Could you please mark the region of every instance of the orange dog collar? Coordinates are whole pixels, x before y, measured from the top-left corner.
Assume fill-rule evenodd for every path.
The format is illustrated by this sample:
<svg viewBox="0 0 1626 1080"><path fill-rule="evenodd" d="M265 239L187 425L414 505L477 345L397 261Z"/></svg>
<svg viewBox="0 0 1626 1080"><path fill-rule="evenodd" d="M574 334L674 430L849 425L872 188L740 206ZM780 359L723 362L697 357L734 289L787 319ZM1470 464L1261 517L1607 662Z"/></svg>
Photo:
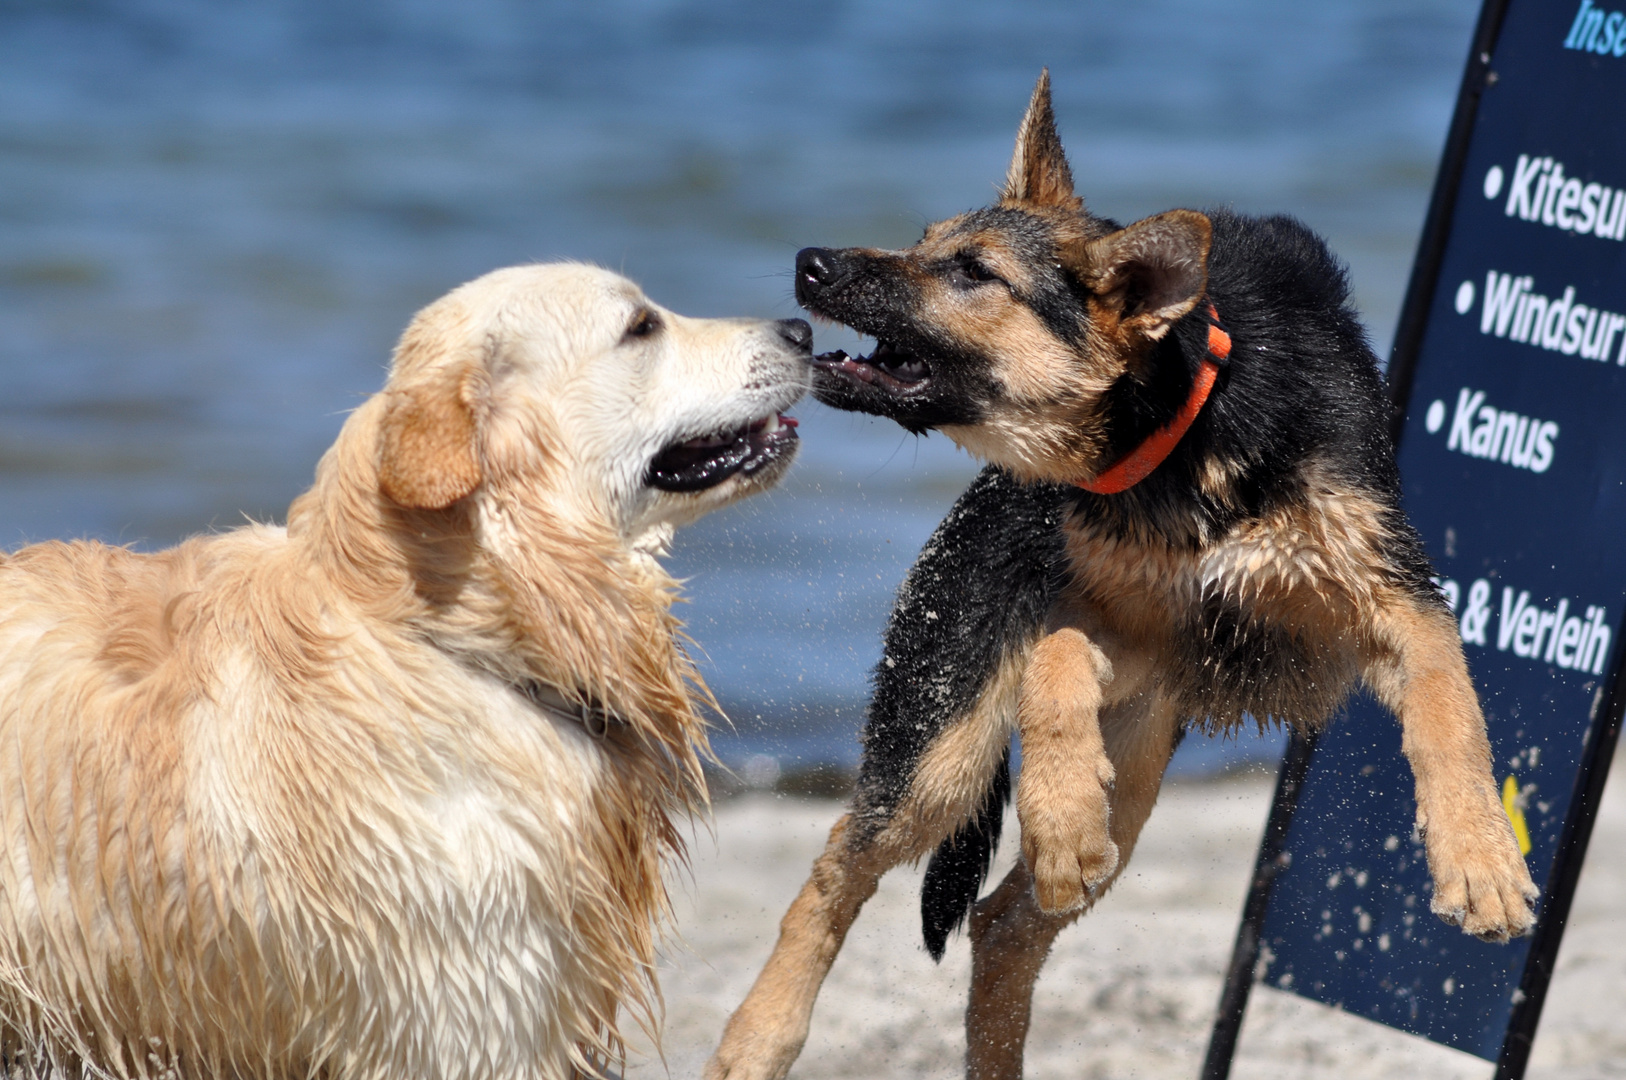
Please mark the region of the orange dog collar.
<svg viewBox="0 0 1626 1080"><path fill-rule="evenodd" d="M1092 480L1076 482L1076 486L1098 494L1117 494L1129 489L1149 475L1165 460L1187 431L1205 404L1217 378L1220 363L1228 358L1231 348L1231 336L1219 325L1217 311L1211 303L1206 307L1210 321L1207 345L1212 358L1204 358L1195 378L1190 394L1178 413L1168 424L1154 432L1132 451Z"/></svg>

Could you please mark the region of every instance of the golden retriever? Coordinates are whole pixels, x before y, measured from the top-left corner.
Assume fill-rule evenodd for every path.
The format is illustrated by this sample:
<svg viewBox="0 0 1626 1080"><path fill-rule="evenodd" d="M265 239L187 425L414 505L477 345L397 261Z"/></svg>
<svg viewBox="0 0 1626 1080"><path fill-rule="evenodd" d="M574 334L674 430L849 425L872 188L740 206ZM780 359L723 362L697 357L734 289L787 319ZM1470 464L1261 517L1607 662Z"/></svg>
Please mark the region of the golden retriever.
<svg viewBox="0 0 1626 1080"><path fill-rule="evenodd" d="M662 862L681 848L672 816L703 803L701 687L675 636L674 582L656 562L674 526L777 481L795 452L794 422L780 416L807 388L810 332L804 321L691 320L658 307L617 274L572 263L503 269L463 286L418 314L401 340L385 389L352 413L283 527L256 524L149 555L89 542L37 544L0 559L0 1054L23 1073L133 1077L556 1078L598 1073L620 1053L619 1008L654 1021L654 950L665 905Z"/></svg>

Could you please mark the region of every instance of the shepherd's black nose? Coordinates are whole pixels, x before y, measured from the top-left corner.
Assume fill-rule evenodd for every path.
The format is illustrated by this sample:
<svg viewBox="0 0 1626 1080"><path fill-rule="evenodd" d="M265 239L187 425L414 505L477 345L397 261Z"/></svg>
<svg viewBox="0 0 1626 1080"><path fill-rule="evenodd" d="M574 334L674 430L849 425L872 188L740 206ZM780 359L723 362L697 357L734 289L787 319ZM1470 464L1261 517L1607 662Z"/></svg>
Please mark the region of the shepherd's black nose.
<svg viewBox="0 0 1626 1080"><path fill-rule="evenodd" d="M795 291L798 302L806 304L829 284L836 275L834 253L828 249L816 248L805 248L798 252L796 259Z"/></svg>
<svg viewBox="0 0 1626 1080"><path fill-rule="evenodd" d="M807 321L799 318L777 320L775 326L776 330L783 340L798 350L810 352L813 338L812 328Z"/></svg>

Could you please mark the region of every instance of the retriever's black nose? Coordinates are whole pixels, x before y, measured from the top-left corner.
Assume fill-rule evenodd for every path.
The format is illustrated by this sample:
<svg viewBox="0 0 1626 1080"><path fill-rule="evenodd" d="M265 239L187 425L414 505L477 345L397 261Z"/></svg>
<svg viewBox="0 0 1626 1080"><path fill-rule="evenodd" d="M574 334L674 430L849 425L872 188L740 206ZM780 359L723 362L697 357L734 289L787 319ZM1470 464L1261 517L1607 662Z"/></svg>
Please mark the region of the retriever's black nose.
<svg viewBox="0 0 1626 1080"><path fill-rule="evenodd" d="M805 248L798 252L796 259L795 289L797 300L805 305L835 278L835 261L831 250L820 248Z"/></svg>
<svg viewBox="0 0 1626 1080"><path fill-rule="evenodd" d="M810 352L813 338L812 328L807 321L799 318L777 320L775 327L780 337L793 347L801 351Z"/></svg>

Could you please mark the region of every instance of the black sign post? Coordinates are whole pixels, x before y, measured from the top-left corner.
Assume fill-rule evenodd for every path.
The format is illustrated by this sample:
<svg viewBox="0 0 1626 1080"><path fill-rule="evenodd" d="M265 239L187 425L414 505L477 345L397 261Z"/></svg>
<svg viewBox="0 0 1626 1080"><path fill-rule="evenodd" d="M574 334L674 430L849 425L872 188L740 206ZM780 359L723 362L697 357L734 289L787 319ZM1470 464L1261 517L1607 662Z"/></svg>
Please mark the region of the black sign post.
<svg viewBox="0 0 1626 1080"><path fill-rule="evenodd" d="M1481 944L1430 914L1431 881L1413 819L1412 783L1393 719L1364 698L1318 739L1294 736L1286 755L1203 1073L1204 1080L1227 1077L1251 985L1258 980L1497 1062L1497 1078L1522 1077L1626 705L1626 557L1626 148L1618 117L1626 101L1626 0L1537 3L1532 0L1487 0L1479 21L1389 367L1407 509L1430 550L1458 623L1486 717L1505 808L1542 894L1534 936L1505 945Z"/></svg>

